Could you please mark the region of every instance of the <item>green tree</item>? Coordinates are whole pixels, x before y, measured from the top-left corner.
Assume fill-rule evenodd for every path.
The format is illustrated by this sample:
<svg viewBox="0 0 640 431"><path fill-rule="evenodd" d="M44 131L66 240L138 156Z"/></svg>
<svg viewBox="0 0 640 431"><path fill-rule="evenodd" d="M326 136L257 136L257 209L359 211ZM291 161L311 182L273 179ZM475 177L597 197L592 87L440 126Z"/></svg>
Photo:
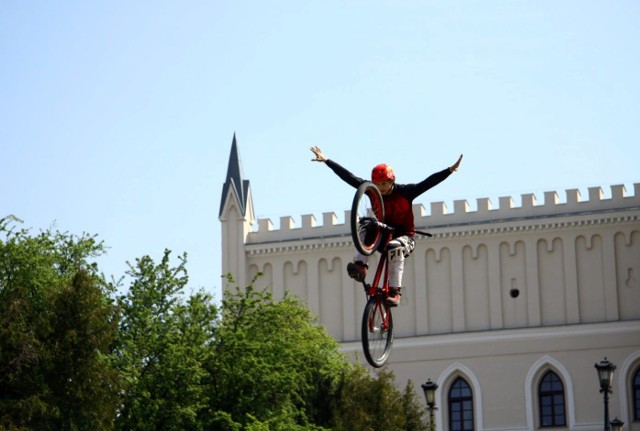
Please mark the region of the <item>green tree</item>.
<svg viewBox="0 0 640 431"><path fill-rule="evenodd" d="M394 376L392 372L385 368L372 375L362 368L354 367L343 377L339 393L337 395L339 402L339 407L336 412L336 431L424 431L426 427L422 419L423 409L417 398L411 382L409 382L402 393L394 386Z"/></svg>
<svg viewBox="0 0 640 431"><path fill-rule="evenodd" d="M428 428L424 421L425 406L424 401L421 401L417 396L413 383L410 379L406 385L401 397L401 402L404 412L405 425L404 428L405 431L426 431Z"/></svg>
<svg viewBox="0 0 640 431"><path fill-rule="evenodd" d="M104 250L102 243L88 235L78 236L47 230L33 236L28 229L18 229L19 220L11 217L0 220L0 426L7 429L66 430L111 429L116 406L116 398L119 380L112 364L112 346L116 336L117 311L108 296L114 287L97 274L97 265L89 260L102 254Z"/></svg>
<svg viewBox="0 0 640 431"><path fill-rule="evenodd" d="M66 430L75 430L112 429L116 411L120 381L118 372L114 365L113 346L117 336L118 326L116 310L98 286L96 279L84 270L79 270L70 285L64 287L51 298L52 309L56 311L51 315L51 333L48 340L50 355L47 368L48 384L51 390L51 396L60 413L59 424L55 429Z"/></svg>
<svg viewBox="0 0 640 431"><path fill-rule="evenodd" d="M339 351L337 343L322 326L316 325L308 308L302 306L297 299L288 296L276 303L268 291L255 291L251 285L244 289L236 288L235 292L226 292L223 301L222 311L223 317L216 338L215 352L209 365L209 369L212 376L212 405L216 411L227 413L226 421L241 424L248 429L257 429L257 423L264 423L271 430L314 429L314 425L323 425L331 420L329 412L315 408L314 403L329 404L332 382L349 363Z"/></svg>
<svg viewBox="0 0 640 431"><path fill-rule="evenodd" d="M210 379L207 372L203 366L213 351L211 347L216 326L217 310L210 296L200 291L186 298L183 291L187 284L186 255L180 256L177 268L170 265L170 251L165 250L162 260L157 264L148 256L137 259L135 265L130 265L128 275L133 279L128 293L119 299L122 312L118 350L120 357L120 369L126 384L121 407L116 423L117 430L198 430L203 429L202 416L208 407L207 389Z"/></svg>

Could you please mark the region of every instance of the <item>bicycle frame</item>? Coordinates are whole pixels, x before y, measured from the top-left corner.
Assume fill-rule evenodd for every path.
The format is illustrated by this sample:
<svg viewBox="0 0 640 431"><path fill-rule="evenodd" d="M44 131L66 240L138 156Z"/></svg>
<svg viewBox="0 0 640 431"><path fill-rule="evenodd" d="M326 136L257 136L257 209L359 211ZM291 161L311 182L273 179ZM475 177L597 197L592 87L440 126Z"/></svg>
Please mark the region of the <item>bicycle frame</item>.
<svg viewBox="0 0 640 431"><path fill-rule="evenodd" d="M390 313L389 306L384 302L389 293L389 286L388 279L389 275L388 256L386 245L391 238L391 234L387 232L387 237L384 243L384 247L381 253L373 280L372 284L366 284L365 280L363 283L367 299L373 296L377 297L375 306L377 310L383 318L381 329L385 331L389 328L389 319ZM368 323L370 331L373 331L374 322L372 318L370 318Z"/></svg>
<svg viewBox="0 0 640 431"><path fill-rule="evenodd" d="M388 266L388 254L385 250L381 255L376 270L372 284L367 284L365 288L368 297L371 296L382 293L384 294L388 294L389 287L388 282L389 269Z"/></svg>

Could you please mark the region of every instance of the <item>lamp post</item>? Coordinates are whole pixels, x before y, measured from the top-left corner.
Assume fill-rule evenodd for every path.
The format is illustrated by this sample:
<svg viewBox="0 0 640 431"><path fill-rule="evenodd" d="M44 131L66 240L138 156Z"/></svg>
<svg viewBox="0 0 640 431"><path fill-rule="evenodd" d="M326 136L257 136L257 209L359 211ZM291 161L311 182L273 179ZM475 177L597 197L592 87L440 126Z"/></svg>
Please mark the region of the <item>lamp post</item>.
<svg viewBox="0 0 640 431"><path fill-rule="evenodd" d="M608 406L609 402L609 394L612 393L611 384L613 373L616 368L616 366L605 357L603 361L595 364L595 368L597 369L600 387L600 393L604 394L604 431L610 431L609 414L609 410Z"/></svg>
<svg viewBox="0 0 640 431"><path fill-rule="evenodd" d="M622 428L624 424L624 422L620 421L617 417L612 421L610 422L611 428L612 431L622 431Z"/></svg>
<svg viewBox="0 0 640 431"><path fill-rule="evenodd" d="M435 406L435 395L438 385L429 379L426 383L422 384L422 388L424 392L427 404L427 408L429 413L429 427L430 431L435 431L434 411L438 409Z"/></svg>

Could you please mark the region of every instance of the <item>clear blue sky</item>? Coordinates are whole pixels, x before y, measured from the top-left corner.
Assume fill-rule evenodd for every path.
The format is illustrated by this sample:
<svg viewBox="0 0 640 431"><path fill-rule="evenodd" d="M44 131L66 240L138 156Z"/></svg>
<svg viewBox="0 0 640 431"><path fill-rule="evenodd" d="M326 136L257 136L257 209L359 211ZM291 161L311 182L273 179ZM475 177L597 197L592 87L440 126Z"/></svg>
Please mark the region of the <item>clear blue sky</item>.
<svg viewBox="0 0 640 431"><path fill-rule="evenodd" d="M372 166L383 161L395 167L399 182L414 182L453 163L461 152L465 155L460 171L416 201L429 208L429 202L468 199L473 210L477 198L513 195L518 206L520 194L557 190L564 201L564 189L602 186L608 197L610 184L624 184L629 194L640 177L640 2L630 1L217 1L55 2L6 0L0 10L0 218L13 213L36 231L53 225L64 232L97 234L111 249L98 263L107 274L123 276L127 262L146 254L158 260L165 248L189 254L190 287L219 292L221 284L219 204L232 138L236 132L245 177L251 181L256 215L279 224L279 217L290 215L299 223L301 215L335 211L341 220L354 192L324 166L310 162L312 144L362 177L368 175Z"/></svg>

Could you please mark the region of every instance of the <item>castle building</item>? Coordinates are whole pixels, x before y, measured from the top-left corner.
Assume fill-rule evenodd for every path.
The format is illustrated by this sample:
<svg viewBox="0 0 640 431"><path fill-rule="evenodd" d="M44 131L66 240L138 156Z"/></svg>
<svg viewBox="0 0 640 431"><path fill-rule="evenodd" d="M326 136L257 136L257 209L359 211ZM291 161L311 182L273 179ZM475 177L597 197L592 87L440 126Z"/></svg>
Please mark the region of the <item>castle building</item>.
<svg viewBox="0 0 640 431"><path fill-rule="evenodd" d="M410 378L417 387L428 379L437 383L435 420L437 430L535 430L547 427L562 430L602 430L604 422L603 397L594 364L605 359L615 364L609 404L610 417L625 421L624 430L640 430L640 182L631 190L614 184L607 199L601 187L591 187L584 198L578 189L567 190L562 200L557 192L545 192L541 203L534 194L522 194L520 206L510 197L501 197L495 209L488 198L477 199L477 210L471 211L467 200L456 200L450 212L443 202L431 202L428 213L423 204L413 204L416 226L434 234L433 238L416 237L416 249L405 265L403 301L394 311L394 343L388 365L402 385ZM319 221L313 214L302 215L298 226L291 215L280 217L278 229L270 219L255 219L250 184L243 175L234 134L226 179L222 192L219 217L222 236L222 273L233 273L239 286L247 285L259 271L257 287L269 287L277 300L287 291L302 299L354 360L364 361L359 333L366 298L361 286L348 278L345 268L354 256L349 223L338 223L336 213L326 212ZM344 220L350 220L350 211L345 211Z"/></svg>

